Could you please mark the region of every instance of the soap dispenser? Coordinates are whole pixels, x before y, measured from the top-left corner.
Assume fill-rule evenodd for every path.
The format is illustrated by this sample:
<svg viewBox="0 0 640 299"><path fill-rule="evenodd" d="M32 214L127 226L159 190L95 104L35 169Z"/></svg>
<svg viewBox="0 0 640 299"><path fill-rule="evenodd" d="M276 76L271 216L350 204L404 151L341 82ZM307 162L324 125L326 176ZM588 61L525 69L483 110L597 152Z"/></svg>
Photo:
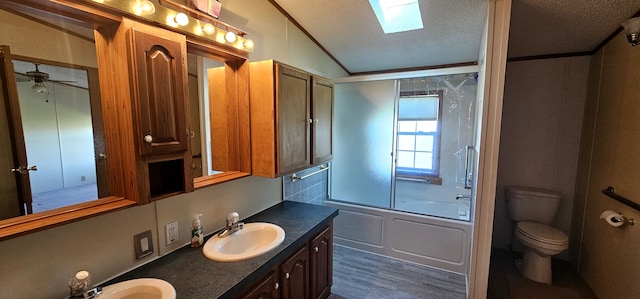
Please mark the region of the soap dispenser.
<svg viewBox="0 0 640 299"><path fill-rule="evenodd" d="M203 214L197 214L193 216L192 227L192 232L191 247L200 247L203 243L203 230L200 218Z"/></svg>

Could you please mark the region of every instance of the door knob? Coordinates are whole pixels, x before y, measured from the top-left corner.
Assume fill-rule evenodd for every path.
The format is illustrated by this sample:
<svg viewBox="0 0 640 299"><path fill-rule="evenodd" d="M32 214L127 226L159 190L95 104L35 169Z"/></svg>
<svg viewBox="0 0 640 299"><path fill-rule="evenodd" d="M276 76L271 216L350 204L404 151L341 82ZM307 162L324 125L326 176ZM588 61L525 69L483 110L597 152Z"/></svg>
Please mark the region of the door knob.
<svg viewBox="0 0 640 299"><path fill-rule="evenodd" d="M28 167L21 166L17 168L12 168L11 171L17 173L25 174L29 171L36 171L38 170L36 165Z"/></svg>

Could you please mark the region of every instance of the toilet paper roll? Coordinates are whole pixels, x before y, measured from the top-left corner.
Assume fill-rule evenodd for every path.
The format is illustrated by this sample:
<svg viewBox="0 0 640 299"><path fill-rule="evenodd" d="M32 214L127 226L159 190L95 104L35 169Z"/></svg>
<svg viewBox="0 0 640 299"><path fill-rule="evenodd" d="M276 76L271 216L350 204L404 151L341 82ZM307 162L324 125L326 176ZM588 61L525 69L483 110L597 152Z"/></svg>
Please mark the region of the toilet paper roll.
<svg viewBox="0 0 640 299"><path fill-rule="evenodd" d="M615 227L619 227L623 225L625 222L623 215L617 212L610 210L606 210L601 214L600 218L605 220L608 224Z"/></svg>

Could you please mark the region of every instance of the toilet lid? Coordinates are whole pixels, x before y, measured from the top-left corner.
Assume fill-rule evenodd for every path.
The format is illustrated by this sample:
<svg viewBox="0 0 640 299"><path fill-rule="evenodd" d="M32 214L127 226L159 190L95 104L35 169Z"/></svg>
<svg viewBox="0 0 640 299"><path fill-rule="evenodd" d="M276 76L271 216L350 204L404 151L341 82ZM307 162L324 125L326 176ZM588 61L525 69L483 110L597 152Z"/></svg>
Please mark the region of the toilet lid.
<svg viewBox="0 0 640 299"><path fill-rule="evenodd" d="M567 244L569 240L567 235L563 232L557 229L550 226L531 222L519 222L517 225L517 230L522 234L532 239L537 240L544 243L556 245L560 245Z"/></svg>

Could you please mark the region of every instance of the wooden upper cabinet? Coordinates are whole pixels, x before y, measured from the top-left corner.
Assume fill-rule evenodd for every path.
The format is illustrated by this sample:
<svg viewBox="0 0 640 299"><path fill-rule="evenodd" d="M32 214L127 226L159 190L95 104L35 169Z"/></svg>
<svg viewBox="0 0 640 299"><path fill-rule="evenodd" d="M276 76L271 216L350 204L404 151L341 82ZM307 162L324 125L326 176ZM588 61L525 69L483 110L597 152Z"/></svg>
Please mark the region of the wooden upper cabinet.
<svg viewBox="0 0 640 299"><path fill-rule="evenodd" d="M331 159L331 116L333 93L332 87L328 80L315 77L306 72L271 60L266 61L252 62L250 68L252 174L260 176L277 177L307 168L315 164ZM317 85L318 103L318 108L313 108L316 104L315 93L312 93L312 78ZM324 141L318 142L313 141L314 133ZM317 157L311 158L314 152L318 153ZM313 111L317 112L312 116Z"/></svg>
<svg viewBox="0 0 640 299"><path fill-rule="evenodd" d="M276 144L279 157L277 168L279 172L284 173L307 167L310 163L310 133L309 129L310 125L310 75L305 73L283 65L275 65L277 71L276 84L276 115L278 130L276 134L277 143Z"/></svg>
<svg viewBox="0 0 640 299"><path fill-rule="evenodd" d="M132 57L132 87L135 91L134 102L135 108L134 112L139 126L137 137L141 155L168 153L188 150L187 125L185 102L188 97L187 92L186 61L186 41L184 35L162 30L152 33L134 27L130 29L130 42Z"/></svg>
<svg viewBox="0 0 640 299"><path fill-rule="evenodd" d="M313 145L312 152L312 164L317 164L328 161L332 159L332 138L333 106L333 83L326 79L314 76L312 79L312 97L313 101L312 114L313 121L312 130Z"/></svg>

